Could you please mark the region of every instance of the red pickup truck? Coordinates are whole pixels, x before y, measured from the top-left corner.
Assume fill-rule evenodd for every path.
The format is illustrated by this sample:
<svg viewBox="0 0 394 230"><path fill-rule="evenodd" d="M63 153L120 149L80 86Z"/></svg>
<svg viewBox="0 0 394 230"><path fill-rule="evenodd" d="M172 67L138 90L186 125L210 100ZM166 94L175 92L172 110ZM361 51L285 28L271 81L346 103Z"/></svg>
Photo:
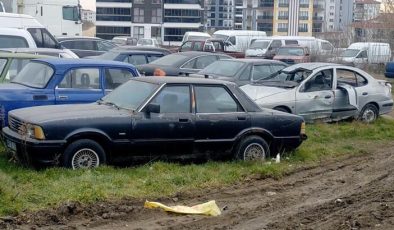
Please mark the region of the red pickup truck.
<svg viewBox="0 0 394 230"><path fill-rule="evenodd" d="M192 51L196 51L213 52L224 53L230 56L237 58L245 58L245 53L239 52L227 51L226 48L227 46L231 46L231 44L227 43L220 39L208 39L206 40L192 40L186 41L179 47L178 52Z"/></svg>

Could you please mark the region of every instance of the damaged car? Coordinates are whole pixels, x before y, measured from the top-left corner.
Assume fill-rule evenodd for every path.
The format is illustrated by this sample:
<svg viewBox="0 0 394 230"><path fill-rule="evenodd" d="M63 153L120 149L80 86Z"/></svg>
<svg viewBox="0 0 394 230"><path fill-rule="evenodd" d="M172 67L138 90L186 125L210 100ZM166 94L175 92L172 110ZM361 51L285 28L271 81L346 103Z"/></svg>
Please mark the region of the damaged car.
<svg viewBox="0 0 394 230"><path fill-rule="evenodd" d="M303 116L306 121L312 121L316 119L321 119L325 121L333 121L350 118L355 118L367 122L373 122L381 114L389 113L393 107L393 101L391 91L392 87L390 83L384 80L377 80L363 70L353 67L329 63L303 63L288 67L260 81L241 87L244 92L261 107L274 109Z"/></svg>
<svg viewBox="0 0 394 230"><path fill-rule="evenodd" d="M218 80L178 77L141 77L130 80L95 103L79 105L58 105L26 108L14 110L9 113L9 126L3 129L3 135L7 148L16 154L17 159L30 165L37 163L51 163L74 169L96 167L105 163L124 162L136 158L159 159L207 157L211 159L229 157L241 160L261 160L280 151L296 149L306 138L304 120L299 116L268 109L261 109L233 83Z"/></svg>

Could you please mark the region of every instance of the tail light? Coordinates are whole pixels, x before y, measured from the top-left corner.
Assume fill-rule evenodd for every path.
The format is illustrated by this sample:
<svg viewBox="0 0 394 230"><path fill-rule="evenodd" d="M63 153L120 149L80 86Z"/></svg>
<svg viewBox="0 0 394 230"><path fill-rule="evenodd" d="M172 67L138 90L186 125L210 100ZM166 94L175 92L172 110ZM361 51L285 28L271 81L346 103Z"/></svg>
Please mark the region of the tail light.
<svg viewBox="0 0 394 230"><path fill-rule="evenodd" d="M164 70L160 69L155 69L154 72L155 73L152 75L156 76L163 77L167 74L166 73Z"/></svg>

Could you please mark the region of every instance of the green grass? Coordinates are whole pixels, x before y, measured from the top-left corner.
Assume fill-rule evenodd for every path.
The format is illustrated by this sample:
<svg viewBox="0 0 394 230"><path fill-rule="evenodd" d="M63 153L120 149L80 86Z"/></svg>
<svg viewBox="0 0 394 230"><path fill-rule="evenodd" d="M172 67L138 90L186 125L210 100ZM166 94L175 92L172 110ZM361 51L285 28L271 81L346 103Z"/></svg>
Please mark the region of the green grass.
<svg viewBox="0 0 394 230"><path fill-rule="evenodd" d="M180 192L191 192L205 189L222 187L254 176L267 177L280 177L305 164L315 164L330 158L353 154L363 154L371 152L378 146L388 143L394 139L394 120L381 119L373 124L364 124L356 122L343 122L335 124L319 124L307 125L307 133L309 138L295 153L283 158L282 162L278 164L267 162L210 162L203 164L182 164L157 162L152 164L128 168L116 168L108 166L92 170L79 170L75 171L59 168L51 168L40 171L24 168L7 160L4 153L0 153L0 216L16 214L26 210L36 210L57 205L71 200L87 203L104 200L120 199L126 197L154 199L159 197L170 196Z"/></svg>

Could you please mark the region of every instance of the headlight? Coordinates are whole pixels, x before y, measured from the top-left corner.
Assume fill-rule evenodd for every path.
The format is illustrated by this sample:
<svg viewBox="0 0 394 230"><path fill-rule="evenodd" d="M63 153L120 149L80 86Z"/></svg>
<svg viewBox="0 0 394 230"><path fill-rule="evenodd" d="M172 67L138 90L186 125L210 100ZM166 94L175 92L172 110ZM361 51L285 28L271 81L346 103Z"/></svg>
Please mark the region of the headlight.
<svg viewBox="0 0 394 230"><path fill-rule="evenodd" d="M38 125L26 124L26 134L28 137L40 140L44 140L45 138L45 136L42 128L39 126Z"/></svg>

